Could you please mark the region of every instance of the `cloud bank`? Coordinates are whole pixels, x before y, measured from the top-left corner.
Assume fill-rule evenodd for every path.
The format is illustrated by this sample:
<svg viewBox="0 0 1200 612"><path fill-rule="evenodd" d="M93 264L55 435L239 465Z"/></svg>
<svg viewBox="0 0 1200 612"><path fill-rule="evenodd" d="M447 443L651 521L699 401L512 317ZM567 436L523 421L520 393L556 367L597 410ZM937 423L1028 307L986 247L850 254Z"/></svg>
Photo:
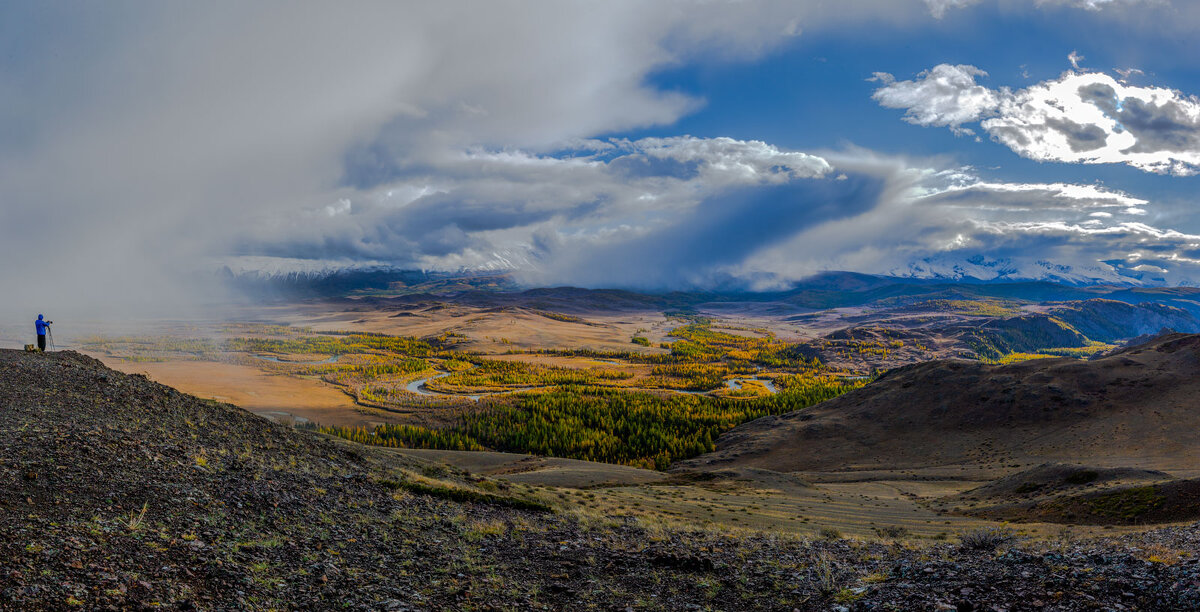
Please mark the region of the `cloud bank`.
<svg viewBox="0 0 1200 612"><path fill-rule="evenodd" d="M1180 283L1196 277L1200 238L1146 222L1154 203L1127 193L1091 184L1006 182L986 179L972 168L949 168L862 151L807 153L783 150L765 142L675 137L578 141L568 150L540 155L517 151L469 151L435 169L440 184L396 183L313 211L293 225L260 228L246 239L245 252L259 259L308 253L343 261L415 261L427 268L509 269L527 284L665 289L729 288L776 289L830 268L921 277L1004 279L1047 278L1069 281Z"/></svg>

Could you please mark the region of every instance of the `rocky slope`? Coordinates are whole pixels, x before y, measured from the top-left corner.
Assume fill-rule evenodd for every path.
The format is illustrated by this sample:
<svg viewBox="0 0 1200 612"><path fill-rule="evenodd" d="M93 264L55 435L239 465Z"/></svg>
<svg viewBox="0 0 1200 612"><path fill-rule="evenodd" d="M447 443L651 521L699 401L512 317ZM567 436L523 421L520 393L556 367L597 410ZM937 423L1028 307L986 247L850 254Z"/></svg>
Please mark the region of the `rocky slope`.
<svg viewBox="0 0 1200 612"><path fill-rule="evenodd" d="M631 520L584 520L565 510L545 511L533 491L453 472L379 449L362 448L287 429L228 405L202 401L139 377L119 374L82 355L0 353L0 610L64 609L299 610L715 609L842 610L1194 609L1200 602L1199 527L1172 528L1114 540L1011 545L1001 533L915 548L887 541L863 542L832 538L814 542L773 536L645 526Z"/></svg>

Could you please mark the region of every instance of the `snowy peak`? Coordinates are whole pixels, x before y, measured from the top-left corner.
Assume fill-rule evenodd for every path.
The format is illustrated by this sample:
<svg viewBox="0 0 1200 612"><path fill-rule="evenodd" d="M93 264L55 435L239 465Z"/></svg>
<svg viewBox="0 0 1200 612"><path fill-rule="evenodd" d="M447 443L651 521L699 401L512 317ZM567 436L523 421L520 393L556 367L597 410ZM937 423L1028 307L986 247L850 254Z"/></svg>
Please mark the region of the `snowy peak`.
<svg viewBox="0 0 1200 612"><path fill-rule="evenodd" d="M926 257L912 261L905 266L891 269L887 274L894 277L930 280L947 280L969 282L1045 281L1077 286L1101 284L1111 284L1135 286L1161 286L1168 283L1162 274L1119 267L1116 262L1099 262L1107 265L1099 266L1077 267L1055 263L1042 259L991 258L978 254L964 258L941 256Z"/></svg>

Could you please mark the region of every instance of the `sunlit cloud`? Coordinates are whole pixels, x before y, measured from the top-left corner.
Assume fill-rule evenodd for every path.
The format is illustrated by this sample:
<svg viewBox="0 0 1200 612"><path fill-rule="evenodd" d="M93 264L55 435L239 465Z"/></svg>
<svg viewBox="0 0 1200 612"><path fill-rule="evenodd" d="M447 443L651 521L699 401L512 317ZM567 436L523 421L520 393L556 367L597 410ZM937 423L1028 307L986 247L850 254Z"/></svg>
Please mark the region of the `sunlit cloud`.
<svg viewBox="0 0 1200 612"><path fill-rule="evenodd" d="M946 126L960 134L971 130L965 124L977 124L995 140L1021 155L1034 160L1092 164L1122 163L1152 173L1187 176L1200 172L1200 98L1167 88L1130 86L1104 73L1068 71L1058 78L1015 91L983 87L974 80L987 74L972 66L942 65L921 73L914 80L898 81L884 72L876 76L883 84L873 95L882 106L906 109L905 120L921 126Z"/></svg>

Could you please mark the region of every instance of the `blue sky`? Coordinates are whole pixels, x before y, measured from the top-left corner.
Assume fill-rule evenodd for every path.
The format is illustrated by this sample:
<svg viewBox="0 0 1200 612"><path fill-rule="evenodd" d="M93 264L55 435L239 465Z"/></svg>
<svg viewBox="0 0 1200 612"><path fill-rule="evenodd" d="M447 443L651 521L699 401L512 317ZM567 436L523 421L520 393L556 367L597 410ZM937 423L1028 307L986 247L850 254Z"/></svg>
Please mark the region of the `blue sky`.
<svg viewBox="0 0 1200 612"><path fill-rule="evenodd" d="M1193 38L1165 36L1156 31L1137 31L1101 12L1074 9L1006 11L987 3L951 13L915 29L870 28L799 35L776 51L754 62L685 65L649 76L656 87L683 91L705 98L705 107L673 124L634 132L636 136L666 136L677 133L764 140L793 149L837 148L849 144L898 155L951 155L960 162L982 168L996 168L996 176L1044 181L1104 181L1122 189L1142 190L1156 196L1184 195L1197 189L1197 180L1166 180L1120 165L1083 167L1073 164L1039 163L1019 157L1002 145L986 140L979 144L942 130L929 130L899 122L900 111L882 108L870 97L879 85L867 80L881 70L905 79L938 64L970 64L989 72L986 84L1016 88L1054 78L1071 67L1067 56L1074 51L1086 57L1080 65L1101 71L1135 67L1148 73L1136 82L1200 94L1200 63L1191 60L1200 47Z"/></svg>
<svg viewBox="0 0 1200 612"><path fill-rule="evenodd" d="M185 5L0 3L0 164L0 256L13 263L38 252L39 266L6 265L0 280L70 300L82 293L128 304L190 291L176 279L220 269L260 272L375 266L452 270L509 270L525 284L670 289L725 287L776 289L823 270L998 280L1031 278L1172 285L1200 283L1200 218L1194 213L1200 156L1200 68L1196 61L1200 5L1162 0L899 0L679 2L524 2L360 3L349 10L305 2ZM29 227L53 228L54 248Z"/></svg>

